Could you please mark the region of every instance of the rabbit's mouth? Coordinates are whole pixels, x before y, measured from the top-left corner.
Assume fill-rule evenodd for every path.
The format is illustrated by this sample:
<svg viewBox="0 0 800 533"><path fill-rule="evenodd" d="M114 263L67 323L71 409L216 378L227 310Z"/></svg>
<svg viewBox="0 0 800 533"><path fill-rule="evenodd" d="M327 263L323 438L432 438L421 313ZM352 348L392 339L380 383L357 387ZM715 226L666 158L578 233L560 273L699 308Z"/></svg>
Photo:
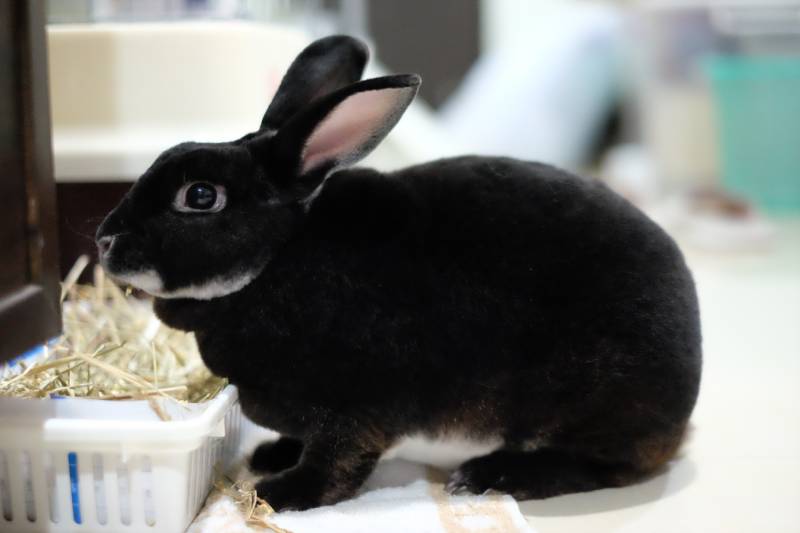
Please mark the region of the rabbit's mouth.
<svg viewBox="0 0 800 533"><path fill-rule="evenodd" d="M163 283L161 278L155 270L149 269L136 272L118 273L110 272L106 269L112 279L123 284L128 285L152 295L157 296L163 289Z"/></svg>
<svg viewBox="0 0 800 533"><path fill-rule="evenodd" d="M128 285L154 295L163 289L163 281L155 269L143 267L144 262L140 254L135 247L125 246L123 241L127 240L127 234L105 235L97 239L98 256L101 265L108 275L117 282Z"/></svg>
<svg viewBox="0 0 800 533"><path fill-rule="evenodd" d="M165 299L182 298L205 300L226 296L239 291L252 282L263 270L263 266L240 265L223 272L209 272L204 276L198 272L199 276L192 280L184 283L178 282L169 274L170 268L165 271L157 267L162 262L150 260L148 253L148 249L136 235L128 232L110 235L102 235L97 239L98 255L102 266L111 278L122 284L129 285L156 297Z"/></svg>
<svg viewBox="0 0 800 533"><path fill-rule="evenodd" d="M155 269L145 269L140 271L120 273L109 273L112 278L146 292L158 298L171 299L184 298L202 300L208 300L228 295L240 291L251 282L260 274L260 270L239 272L213 277L203 282L191 284L187 286L172 288L166 288L163 279Z"/></svg>

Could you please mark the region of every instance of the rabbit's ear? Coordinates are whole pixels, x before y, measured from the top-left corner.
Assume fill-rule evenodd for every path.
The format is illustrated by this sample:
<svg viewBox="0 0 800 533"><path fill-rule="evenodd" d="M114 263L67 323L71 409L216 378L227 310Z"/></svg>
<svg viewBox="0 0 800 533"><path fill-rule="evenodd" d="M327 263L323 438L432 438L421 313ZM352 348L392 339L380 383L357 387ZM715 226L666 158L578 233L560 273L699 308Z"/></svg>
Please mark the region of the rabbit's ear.
<svg viewBox="0 0 800 533"><path fill-rule="evenodd" d="M316 99L360 80L369 54L367 47L362 41L344 35L335 35L317 40L304 49L293 62L286 73L261 122L260 130L276 130L301 109Z"/></svg>
<svg viewBox="0 0 800 533"><path fill-rule="evenodd" d="M355 163L372 151L397 123L415 96L421 80L418 75L396 75L367 80L348 86L320 99L293 117L272 139L271 158L289 170L292 175L302 178L316 170L325 175L334 169Z"/></svg>

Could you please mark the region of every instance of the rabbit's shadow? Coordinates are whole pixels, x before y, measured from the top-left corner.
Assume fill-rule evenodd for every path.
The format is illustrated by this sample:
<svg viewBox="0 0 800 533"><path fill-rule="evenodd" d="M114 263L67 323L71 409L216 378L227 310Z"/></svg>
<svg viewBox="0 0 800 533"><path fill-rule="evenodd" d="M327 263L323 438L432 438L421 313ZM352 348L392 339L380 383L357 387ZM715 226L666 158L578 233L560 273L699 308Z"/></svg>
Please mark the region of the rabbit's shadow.
<svg viewBox="0 0 800 533"><path fill-rule="evenodd" d="M675 460L667 467L642 482L627 487L606 489L583 493L570 494L542 500L531 500L518 502L522 513L527 516L551 517L588 515L636 507L668 498L689 486L696 477L696 467L694 462L686 456Z"/></svg>
<svg viewBox="0 0 800 533"><path fill-rule="evenodd" d="M684 456L675 460L666 468L640 483L621 488L606 489L584 493L571 494L542 500L519 501L520 511L526 516L537 517L580 516L636 507L667 498L689 486L696 476L696 466L690 458ZM404 486L422 479L434 482L443 482L447 477L447 473L421 464L398 459L381 461L360 492L363 493L382 488Z"/></svg>

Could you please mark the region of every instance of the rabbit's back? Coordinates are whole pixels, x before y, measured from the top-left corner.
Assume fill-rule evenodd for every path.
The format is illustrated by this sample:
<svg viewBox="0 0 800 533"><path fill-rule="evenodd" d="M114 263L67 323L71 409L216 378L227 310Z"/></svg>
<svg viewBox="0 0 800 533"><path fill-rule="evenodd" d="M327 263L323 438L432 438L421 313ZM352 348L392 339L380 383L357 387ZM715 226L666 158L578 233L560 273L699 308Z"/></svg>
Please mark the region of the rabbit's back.
<svg viewBox="0 0 800 533"><path fill-rule="evenodd" d="M662 327L680 329L689 342L699 341L694 284L680 250L666 233L638 209L599 182L584 179L546 165L505 158L461 157L422 164L386 176L365 168L346 171L333 176L311 209L308 235L299 245L332 269L345 271L355 282L365 275L384 290L399 289L387 303L396 304L415 293L426 304L434 302L442 308L463 298L477 305L517 309L528 328L545 323L552 329L557 321L562 332L579 325L581 331L590 334L593 324L623 317L627 338L636 327L648 329L654 314Z"/></svg>
<svg viewBox="0 0 800 533"><path fill-rule="evenodd" d="M598 182L583 179L544 165L503 158L464 157L437 161L386 175L361 168L334 174L310 207L308 229L289 254L287 278L297 275L297 264L310 265L315 274L303 276L303 293L314 297L300 306L314 314L311 336L323 339L321 349L329 348L332 333L340 344L352 344L354 365L362 375L373 375L377 395L415 401L404 394L410 379L418 384L414 391L432 391L439 403L468 403L481 395L495 406L493 413L536 403L538 415L553 410L584 410L587 404L608 407L613 400L650 410L659 404L667 407L659 416L677 422L688 416L696 398L700 369L700 338L694 284L677 246L663 231L636 208ZM347 363L336 359L330 371L341 370ZM420 400L421 412L429 402Z"/></svg>
<svg viewBox="0 0 800 533"><path fill-rule="evenodd" d="M681 253L673 240L641 211L597 181L580 178L550 166L504 158L461 157L422 165L399 173L394 179L408 180L420 198L427 220L426 257L431 257L439 272L453 272L464 281L467 295L472 282L494 309L484 315L492 329L517 337L509 356L523 376L534 358L554 363L563 370L566 388L601 394L619 388L658 391L664 403L674 405L676 420L689 413L695 401L700 375L700 328L694 283Z"/></svg>

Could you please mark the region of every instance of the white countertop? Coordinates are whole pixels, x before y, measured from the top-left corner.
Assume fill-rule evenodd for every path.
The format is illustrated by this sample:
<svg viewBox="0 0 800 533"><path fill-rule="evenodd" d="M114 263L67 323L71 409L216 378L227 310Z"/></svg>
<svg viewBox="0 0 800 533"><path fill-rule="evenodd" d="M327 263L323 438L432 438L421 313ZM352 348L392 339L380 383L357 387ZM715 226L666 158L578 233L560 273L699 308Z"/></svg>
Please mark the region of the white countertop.
<svg viewBox="0 0 800 533"><path fill-rule="evenodd" d="M750 255L712 255L686 251L698 285L704 336L704 373L699 400L693 418L693 430L682 452L665 473L639 485L520 503L521 509L538 533L597 532L763 533L800 531L800 220L781 222L774 250Z"/></svg>

